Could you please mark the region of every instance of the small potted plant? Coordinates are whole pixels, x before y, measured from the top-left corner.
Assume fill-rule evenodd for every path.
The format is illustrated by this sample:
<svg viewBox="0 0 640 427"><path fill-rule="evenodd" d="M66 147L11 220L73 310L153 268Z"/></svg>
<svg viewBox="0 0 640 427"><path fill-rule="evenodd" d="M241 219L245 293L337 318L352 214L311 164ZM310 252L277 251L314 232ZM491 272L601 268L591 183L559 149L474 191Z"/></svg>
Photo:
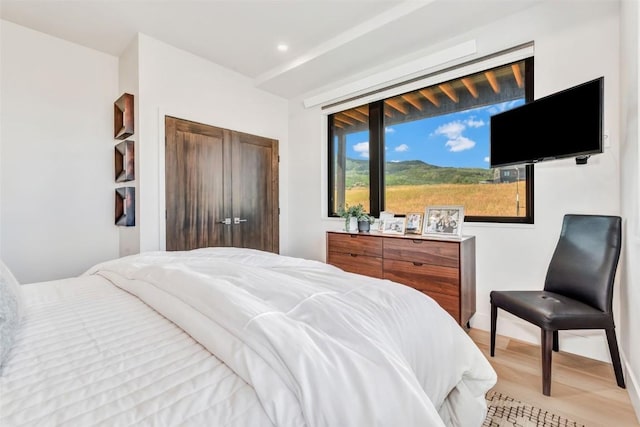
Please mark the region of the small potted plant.
<svg viewBox="0 0 640 427"><path fill-rule="evenodd" d="M363 232L367 232L370 230L370 226L374 221L374 217L366 213L363 205L359 203L359 204L351 206L347 205L346 208L340 207L337 212L339 216L345 218L345 231L355 231L355 224L351 227L351 221L356 222L358 231Z"/></svg>

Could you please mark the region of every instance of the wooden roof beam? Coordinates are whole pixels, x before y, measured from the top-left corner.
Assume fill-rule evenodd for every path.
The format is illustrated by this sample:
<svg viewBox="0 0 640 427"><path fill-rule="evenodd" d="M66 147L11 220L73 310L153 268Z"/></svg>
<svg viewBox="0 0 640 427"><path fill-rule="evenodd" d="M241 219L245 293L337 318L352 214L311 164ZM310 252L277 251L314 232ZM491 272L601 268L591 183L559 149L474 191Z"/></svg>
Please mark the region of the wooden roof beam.
<svg viewBox="0 0 640 427"><path fill-rule="evenodd" d="M420 92L419 93L432 103L435 107L439 107L440 103L438 99L434 93L431 90L427 89L422 89L418 91Z"/></svg>
<svg viewBox="0 0 640 427"><path fill-rule="evenodd" d="M418 100L416 95L414 94L404 94L406 95L401 95L402 99L409 103L410 104L418 110L422 112L423 108L421 104Z"/></svg>
<svg viewBox="0 0 640 427"><path fill-rule="evenodd" d="M516 64L512 64L511 68L515 78L517 84L519 88L523 88L523 80L519 65L517 62Z"/></svg>
<svg viewBox="0 0 640 427"><path fill-rule="evenodd" d="M458 103L459 99L456 93L454 88L448 83L444 83L439 85L438 86L442 92L446 94L454 103Z"/></svg>
<svg viewBox="0 0 640 427"><path fill-rule="evenodd" d="M334 121L338 121L347 125L351 125L350 126L355 124L356 123L347 117L345 119L345 116L340 113L335 115L334 116Z"/></svg>
<svg viewBox="0 0 640 427"><path fill-rule="evenodd" d="M369 110L368 106L369 105L365 106L356 107L355 110L359 112L365 116L368 117L369 115Z"/></svg>
<svg viewBox="0 0 640 427"><path fill-rule="evenodd" d="M495 93L500 93L500 87L497 79L495 73L491 71L488 71L484 73L486 77L494 92Z"/></svg>
<svg viewBox="0 0 640 427"><path fill-rule="evenodd" d="M363 115L363 114L355 110L345 110L347 111L342 111L341 113L362 123L368 123L368 117Z"/></svg>
<svg viewBox="0 0 640 427"><path fill-rule="evenodd" d="M385 104L386 104L393 108L401 113L406 115L408 113L408 109L397 100L397 98L393 98L385 100Z"/></svg>
<svg viewBox="0 0 640 427"><path fill-rule="evenodd" d="M466 77L461 79L462 82L472 96L477 99L479 96L477 89L474 83L470 78Z"/></svg>

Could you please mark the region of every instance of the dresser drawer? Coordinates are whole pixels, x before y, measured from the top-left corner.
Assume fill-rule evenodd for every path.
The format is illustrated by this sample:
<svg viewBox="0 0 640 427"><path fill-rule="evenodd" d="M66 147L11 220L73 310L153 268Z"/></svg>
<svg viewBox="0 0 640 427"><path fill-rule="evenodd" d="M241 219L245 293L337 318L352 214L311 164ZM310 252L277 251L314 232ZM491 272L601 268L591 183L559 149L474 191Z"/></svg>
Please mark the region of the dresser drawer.
<svg viewBox="0 0 640 427"><path fill-rule="evenodd" d="M383 262L380 257L374 257L355 254L348 254L331 251L328 254L327 264L328 263L349 272L365 275L372 277L379 278L383 278L382 269Z"/></svg>
<svg viewBox="0 0 640 427"><path fill-rule="evenodd" d="M377 237L358 234L328 233L327 237L328 251L347 254L362 255L377 257L382 257L382 239Z"/></svg>
<svg viewBox="0 0 640 427"><path fill-rule="evenodd" d="M404 261L392 260L385 258L383 261L383 278L407 285L424 292L435 292L457 298L460 294L459 270L455 268Z"/></svg>
<svg viewBox="0 0 640 427"><path fill-rule="evenodd" d="M430 240L414 239L386 238L383 244L383 257L386 259L401 260L426 264L443 266L455 268L459 268L459 243Z"/></svg>

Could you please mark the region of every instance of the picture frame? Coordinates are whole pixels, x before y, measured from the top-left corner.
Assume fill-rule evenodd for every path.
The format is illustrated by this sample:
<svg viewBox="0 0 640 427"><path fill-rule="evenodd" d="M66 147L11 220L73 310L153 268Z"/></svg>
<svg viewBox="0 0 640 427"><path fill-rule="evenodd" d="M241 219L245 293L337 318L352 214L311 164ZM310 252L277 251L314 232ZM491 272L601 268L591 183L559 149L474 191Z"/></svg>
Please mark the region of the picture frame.
<svg viewBox="0 0 640 427"><path fill-rule="evenodd" d="M430 206L426 207L422 235L429 236L434 236L460 238L462 235L462 224L464 220L464 206Z"/></svg>
<svg viewBox="0 0 640 427"><path fill-rule="evenodd" d="M392 219L394 218L394 214L393 212L385 211L381 211L379 217L378 231L383 231L384 229L384 222L387 220Z"/></svg>
<svg viewBox="0 0 640 427"><path fill-rule="evenodd" d="M405 234L415 234L419 235L422 234L423 218L424 214L421 212L410 212L406 214L406 219Z"/></svg>
<svg viewBox="0 0 640 427"><path fill-rule="evenodd" d="M386 234L404 235L405 231L405 227L406 219L402 217L395 217L393 218L385 219L383 223L382 222L383 228L382 232Z"/></svg>

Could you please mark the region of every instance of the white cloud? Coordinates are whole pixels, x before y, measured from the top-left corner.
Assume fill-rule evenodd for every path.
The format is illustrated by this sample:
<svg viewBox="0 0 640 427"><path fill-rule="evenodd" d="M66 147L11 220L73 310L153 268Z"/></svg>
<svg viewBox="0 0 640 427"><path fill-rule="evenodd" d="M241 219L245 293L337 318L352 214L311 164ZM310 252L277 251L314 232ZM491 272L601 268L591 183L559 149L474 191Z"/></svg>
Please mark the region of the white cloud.
<svg viewBox="0 0 640 427"><path fill-rule="evenodd" d="M482 120L477 120L472 116L465 121L466 125L473 128L477 128L485 126L485 122Z"/></svg>
<svg viewBox="0 0 640 427"><path fill-rule="evenodd" d="M487 110L490 115L494 115L504 111L506 110L506 106L504 104L500 104L498 105L489 107Z"/></svg>
<svg viewBox="0 0 640 427"><path fill-rule="evenodd" d="M369 158L369 143L370 142L366 141L365 142L361 142L354 145L353 149L360 154L360 156L365 158Z"/></svg>
<svg viewBox="0 0 640 427"><path fill-rule="evenodd" d="M514 101L509 101L489 106L487 109L490 115L498 114L521 104L521 101L517 100L512 100Z"/></svg>
<svg viewBox="0 0 640 427"><path fill-rule="evenodd" d="M438 135L444 135L448 138L453 139L459 137L466 128L466 127L462 122L458 121L454 121L440 126L434 131Z"/></svg>
<svg viewBox="0 0 640 427"><path fill-rule="evenodd" d="M490 163L490 158L488 155L486 158L485 156L483 160L487 163Z"/></svg>
<svg viewBox="0 0 640 427"><path fill-rule="evenodd" d="M394 149L394 151L399 152L405 152L409 150L409 146L406 144L402 144L398 146Z"/></svg>
<svg viewBox="0 0 640 427"><path fill-rule="evenodd" d="M395 129L391 127L385 127L385 132L388 133L394 133L395 131Z"/></svg>
<svg viewBox="0 0 640 427"><path fill-rule="evenodd" d="M401 161L397 160L391 160L391 163L398 163Z"/></svg>
<svg viewBox="0 0 640 427"><path fill-rule="evenodd" d="M473 148L476 144L474 141L462 135L466 128L465 124L459 120L443 124L435 130L435 134L446 136L448 140L445 144L445 146L449 147L449 151L456 152L467 150Z"/></svg>
<svg viewBox="0 0 640 427"><path fill-rule="evenodd" d="M472 148L475 146L475 142L463 136L458 137L453 139L449 139L445 145L448 147L451 152L457 152L467 150Z"/></svg>

